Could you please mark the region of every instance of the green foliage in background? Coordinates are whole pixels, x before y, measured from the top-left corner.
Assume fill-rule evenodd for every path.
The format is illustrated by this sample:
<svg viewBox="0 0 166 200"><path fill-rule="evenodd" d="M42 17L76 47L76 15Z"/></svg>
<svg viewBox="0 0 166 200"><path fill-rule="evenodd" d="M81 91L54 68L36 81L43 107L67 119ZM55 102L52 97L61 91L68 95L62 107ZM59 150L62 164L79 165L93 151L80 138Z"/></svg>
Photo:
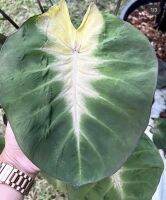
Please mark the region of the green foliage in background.
<svg viewBox="0 0 166 200"><path fill-rule="evenodd" d="M121 169L117 171L114 175L96 183L87 185L80 188L72 187L66 184L66 193L68 194L69 200L128 200L150 200L156 189L157 183L159 183L160 177L162 170L162 161L159 155L157 150L154 145L147 136L144 135L141 139L139 144L134 152L127 162L123 165Z"/></svg>
<svg viewBox="0 0 166 200"><path fill-rule="evenodd" d="M166 120L165 118L161 119L163 118L159 119L156 119L155 123L155 127L153 131L154 135L153 136L153 140L158 149L161 149L166 150Z"/></svg>
<svg viewBox="0 0 166 200"><path fill-rule="evenodd" d="M40 11L36 2L37 1L31 0L0 0L0 8L6 12L14 21L20 25L27 19L32 16L40 13ZM0 16L0 33L2 33L6 35L9 35L15 31L15 28L7 21L3 19L1 15Z"/></svg>

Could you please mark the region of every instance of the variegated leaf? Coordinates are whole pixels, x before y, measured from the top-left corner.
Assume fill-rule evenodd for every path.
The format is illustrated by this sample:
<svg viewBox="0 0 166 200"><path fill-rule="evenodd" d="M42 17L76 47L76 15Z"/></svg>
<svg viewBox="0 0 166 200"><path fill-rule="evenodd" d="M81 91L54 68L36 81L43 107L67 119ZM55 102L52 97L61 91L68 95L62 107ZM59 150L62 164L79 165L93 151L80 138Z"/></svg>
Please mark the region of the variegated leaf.
<svg viewBox="0 0 166 200"><path fill-rule="evenodd" d="M123 164L131 154L137 145L139 139L147 125L156 81L157 65L155 55L147 39L137 30L127 23L120 20L108 13L101 13L94 4L90 5L81 24L77 29L72 25L66 3L62 0L58 5L51 7L49 11L41 15L33 17L23 24L21 28L7 40L1 51L0 72L0 102L4 108L19 144L28 157L48 175L73 184L80 185L99 180L116 172Z"/></svg>
<svg viewBox="0 0 166 200"><path fill-rule="evenodd" d="M161 158L159 154L154 145L147 136L143 136L140 141L139 145L131 156L121 169L112 176L110 178L106 178L96 183L86 185L79 188L75 188L69 185L64 185L66 184L61 183L61 187L63 186L64 191L68 193L69 200L128 200L151 200L159 182L163 168L163 163Z"/></svg>

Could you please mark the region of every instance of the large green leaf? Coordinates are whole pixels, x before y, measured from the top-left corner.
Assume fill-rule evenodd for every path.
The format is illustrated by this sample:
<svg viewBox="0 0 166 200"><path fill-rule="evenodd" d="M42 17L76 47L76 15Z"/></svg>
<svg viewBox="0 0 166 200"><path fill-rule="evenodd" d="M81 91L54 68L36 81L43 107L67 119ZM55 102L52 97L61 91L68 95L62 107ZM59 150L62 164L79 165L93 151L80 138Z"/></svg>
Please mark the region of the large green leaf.
<svg viewBox="0 0 166 200"><path fill-rule="evenodd" d="M1 50L0 73L0 101L7 115L19 145L29 158L47 174L59 179L73 184L80 185L96 181L113 174L118 170L132 153L148 123L152 99L156 83L157 63L154 52L145 36L129 24L108 13L100 13L95 5L91 4L78 30L71 23L66 3L62 0L57 6L53 6L49 11L42 15L36 16L30 19L14 34L9 38Z"/></svg>
<svg viewBox="0 0 166 200"><path fill-rule="evenodd" d="M155 123L155 127L153 131L153 140L158 149L162 149L166 150L166 119L164 119L160 118L162 119L157 119Z"/></svg>
<svg viewBox="0 0 166 200"><path fill-rule="evenodd" d="M131 156L121 169L112 176L113 177L103 179L103 180L93 184L89 184L85 186L78 188L73 187L69 185L62 184L63 188L67 193L70 200L129 200L151 200L159 182L160 178L163 168L163 163L159 154L154 145L145 135L140 141L139 145Z"/></svg>

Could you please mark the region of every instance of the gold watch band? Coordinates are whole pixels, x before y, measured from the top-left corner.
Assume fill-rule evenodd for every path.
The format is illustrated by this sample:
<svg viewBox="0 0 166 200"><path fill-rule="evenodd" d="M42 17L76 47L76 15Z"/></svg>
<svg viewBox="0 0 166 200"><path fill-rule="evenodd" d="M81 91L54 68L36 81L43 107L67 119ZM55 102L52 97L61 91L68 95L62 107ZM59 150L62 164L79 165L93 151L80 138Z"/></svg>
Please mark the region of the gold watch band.
<svg viewBox="0 0 166 200"><path fill-rule="evenodd" d="M1 163L0 164L0 183L5 184L6 184L20 192L21 194L26 195L28 194L30 189L32 186L34 182L34 179L33 179L29 176L23 172L19 170L13 166L7 163L3 163L5 162Z"/></svg>

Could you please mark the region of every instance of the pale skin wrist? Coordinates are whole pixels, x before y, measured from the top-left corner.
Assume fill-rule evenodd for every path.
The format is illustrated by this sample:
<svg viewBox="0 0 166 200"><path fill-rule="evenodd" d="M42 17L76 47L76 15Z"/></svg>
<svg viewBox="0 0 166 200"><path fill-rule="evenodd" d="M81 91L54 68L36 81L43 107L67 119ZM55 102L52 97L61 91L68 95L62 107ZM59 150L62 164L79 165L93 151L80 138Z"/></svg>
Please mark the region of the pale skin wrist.
<svg viewBox="0 0 166 200"><path fill-rule="evenodd" d="M4 162L11 165L15 167L26 174L30 176L34 179L38 173L39 171L39 169L28 159L24 156L23 155L20 159L19 155L18 158L15 154L15 156L12 156L4 149L0 156L0 162Z"/></svg>
<svg viewBox="0 0 166 200"><path fill-rule="evenodd" d="M39 168L37 167L27 158L18 145L13 132L9 123L8 124L6 129L5 138L5 147L3 151L0 156L0 161L6 162L13 165L14 166L20 170L33 177L35 177L38 172L39 172Z"/></svg>
<svg viewBox="0 0 166 200"><path fill-rule="evenodd" d="M19 159L17 161L14 159L10 157L6 154L5 149L0 156L0 162L4 162L14 166L15 167L25 173L33 178L34 179L37 174L39 172L34 169L29 169L29 166L27 169L27 166L23 166L25 165L21 163L23 162L18 161ZM0 194L2 195L2 199L0 200L11 200L11 196L12 198L12 200L23 200L24 198L24 196L22 194L11 187L7 185L3 184L0 184Z"/></svg>
<svg viewBox="0 0 166 200"><path fill-rule="evenodd" d="M17 143L14 135L10 126L10 124L8 124L6 129L5 138L5 147L3 151L0 156L0 162L4 162L13 166L26 174L30 176L34 179L38 172L39 172L39 168L34 165L25 155L20 148ZM9 186L4 184L0 184L0 190L1 200L21 200L23 199L23 195L14 189Z"/></svg>

